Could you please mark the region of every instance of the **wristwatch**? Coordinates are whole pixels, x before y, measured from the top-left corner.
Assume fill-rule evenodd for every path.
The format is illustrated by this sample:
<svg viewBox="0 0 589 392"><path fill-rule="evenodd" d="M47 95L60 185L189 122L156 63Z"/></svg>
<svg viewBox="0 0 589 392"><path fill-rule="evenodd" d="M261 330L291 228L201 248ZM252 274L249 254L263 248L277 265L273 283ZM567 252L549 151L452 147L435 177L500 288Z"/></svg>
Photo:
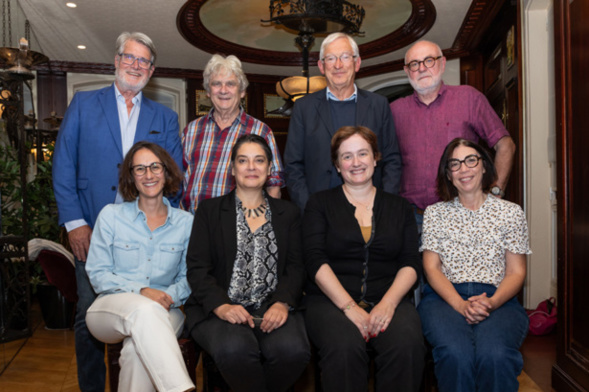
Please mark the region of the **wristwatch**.
<svg viewBox="0 0 589 392"><path fill-rule="evenodd" d="M503 197L505 194L505 193L499 186L495 185L490 190L490 192L494 195L499 197Z"/></svg>

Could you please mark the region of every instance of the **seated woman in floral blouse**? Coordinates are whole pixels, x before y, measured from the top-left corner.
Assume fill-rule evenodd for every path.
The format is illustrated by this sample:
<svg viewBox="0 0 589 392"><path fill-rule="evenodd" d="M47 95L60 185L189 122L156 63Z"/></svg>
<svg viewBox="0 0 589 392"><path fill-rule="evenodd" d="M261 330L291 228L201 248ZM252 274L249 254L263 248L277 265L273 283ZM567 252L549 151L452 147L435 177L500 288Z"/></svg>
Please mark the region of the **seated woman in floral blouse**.
<svg viewBox="0 0 589 392"><path fill-rule="evenodd" d="M425 337L432 346L437 380L441 392L468 392L477 391L514 392L518 390L517 378L524 365L519 349L528 331L528 317L516 297L524 282L526 274L526 254L530 253L526 219L520 206L493 196L489 192L498 175L489 154L478 144L462 139L454 139L446 148L440 161L437 179L438 193L443 201L428 207L425 212L422 238L423 264L428 283L424 290L424 296L418 308Z"/></svg>

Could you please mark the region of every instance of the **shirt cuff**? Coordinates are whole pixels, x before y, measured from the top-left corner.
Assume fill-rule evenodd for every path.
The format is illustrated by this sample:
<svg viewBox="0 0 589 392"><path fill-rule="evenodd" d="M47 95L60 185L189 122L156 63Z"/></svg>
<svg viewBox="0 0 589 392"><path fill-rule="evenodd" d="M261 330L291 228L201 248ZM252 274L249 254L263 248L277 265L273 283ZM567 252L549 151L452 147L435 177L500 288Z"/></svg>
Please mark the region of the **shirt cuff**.
<svg viewBox="0 0 589 392"><path fill-rule="evenodd" d="M67 232L69 232L73 230L88 224L84 219L79 219L70 221L64 223L65 229L66 227Z"/></svg>

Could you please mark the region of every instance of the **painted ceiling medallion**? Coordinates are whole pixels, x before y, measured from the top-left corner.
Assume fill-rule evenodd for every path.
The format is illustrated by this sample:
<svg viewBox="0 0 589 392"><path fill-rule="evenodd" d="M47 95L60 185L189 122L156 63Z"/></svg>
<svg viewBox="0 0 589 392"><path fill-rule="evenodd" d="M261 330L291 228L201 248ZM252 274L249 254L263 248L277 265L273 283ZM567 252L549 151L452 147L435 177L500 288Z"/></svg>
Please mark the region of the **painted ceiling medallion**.
<svg viewBox="0 0 589 392"><path fill-rule="evenodd" d="M245 62L261 64L289 66L300 66L304 63L300 52L293 43L294 34L282 25L272 27L259 21L268 17L268 0L251 0L240 2L229 0L188 0L178 13L177 20L178 29L184 38L194 46L209 53L233 54ZM431 28L436 18L436 9L430 0L366 0L361 4L367 14L362 24L363 36L354 37L360 46L360 52L365 59L385 54L407 46L421 37ZM309 63L317 63L319 56L319 43L310 48Z"/></svg>

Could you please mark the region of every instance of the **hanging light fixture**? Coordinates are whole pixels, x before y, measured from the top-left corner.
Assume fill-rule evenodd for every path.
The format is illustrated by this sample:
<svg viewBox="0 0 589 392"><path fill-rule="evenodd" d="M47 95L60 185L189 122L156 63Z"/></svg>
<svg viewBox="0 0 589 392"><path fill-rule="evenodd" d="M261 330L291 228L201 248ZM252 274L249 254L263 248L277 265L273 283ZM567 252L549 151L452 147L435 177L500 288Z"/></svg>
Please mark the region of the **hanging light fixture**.
<svg viewBox="0 0 589 392"><path fill-rule="evenodd" d="M30 24L28 20L25 20L25 24L24 37L20 38L18 43L18 47L7 46L7 37L8 39L8 46L12 44L11 0L2 0L2 47L0 47L0 59L3 63L3 68L8 68L7 72L25 75L32 75L31 67L49 61L48 57L41 53L30 50L31 39L30 34Z"/></svg>
<svg viewBox="0 0 589 392"><path fill-rule="evenodd" d="M297 99L306 95L320 90L326 87L326 82L323 76L309 77L308 67L309 49L313 43L315 34L326 34L341 31L351 34L358 34L365 12L361 6L355 5L343 0L270 0L270 19L261 22L271 22L282 25L288 30L299 33L295 41L302 51L303 61L302 76L292 76L279 81L276 86L277 93L283 98L292 103Z"/></svg>

